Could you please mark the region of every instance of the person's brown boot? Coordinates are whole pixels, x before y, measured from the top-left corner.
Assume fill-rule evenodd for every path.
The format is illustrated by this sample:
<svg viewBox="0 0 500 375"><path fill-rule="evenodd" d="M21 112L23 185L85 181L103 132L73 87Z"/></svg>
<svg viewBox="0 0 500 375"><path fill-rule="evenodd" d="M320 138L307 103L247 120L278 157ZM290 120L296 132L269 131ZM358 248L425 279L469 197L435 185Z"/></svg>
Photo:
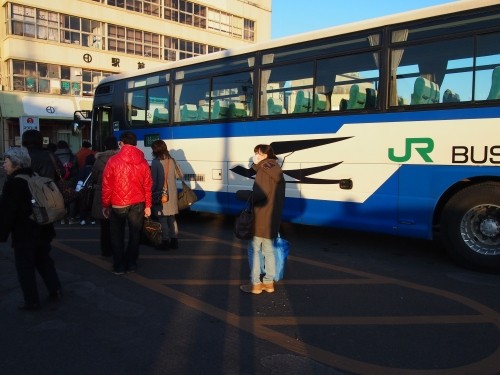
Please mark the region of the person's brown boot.
<svg viewBox="0 0 500 375"><path fill-rule="evenodd" d="M269 293L273 293L274 291L274 283L272 282L268 283L263 283L262 286L262 290L263 290Z"/></svg>
<svg viewBox="0 0 500 375"><path fill-rule="evenodd" d="M259 294L263 293L262 292L262 283L258 283L260 284L248 284L242 285L240 286L240 290L246 293Z"/></svg>

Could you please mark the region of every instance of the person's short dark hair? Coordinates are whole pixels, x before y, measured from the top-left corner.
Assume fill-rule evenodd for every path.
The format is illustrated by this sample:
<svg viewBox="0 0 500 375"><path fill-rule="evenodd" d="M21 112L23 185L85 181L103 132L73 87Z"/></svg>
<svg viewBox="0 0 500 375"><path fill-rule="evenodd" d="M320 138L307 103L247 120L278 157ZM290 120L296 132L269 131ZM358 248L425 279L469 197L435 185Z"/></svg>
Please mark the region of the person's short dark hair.
<svg viewBox="0 0 500 375"><path fill-rule="evenodd" d="M64 149L69 148L69 144L65 141L64 140L60 140L59 142L58 140L57 147L59 149Z"/></svg>
<svg viewBox="0 0 500 375"><path fill-rule="evenodd" d="M117 150L118 148L118 142L115 136L109 136L105 138L104 142L104 146L105 150Z"/></svg>
<svg viewBox="0 0 500 375"><path fill-rule="evenodd" d="M85 148L91 148L92 144L91 143L87 141L83 141L82 143L82 147Z"/></svg>
<svg viewBox="0 0 500 375"><path fill-rule="evenodd" d="M137 137L134 132L128 131L124 131L120 136L120 141L124 143L125 144L135 146L137 145Z"/></svg>
<svg viewBox="0 0 500 375"><path fill-rule="evenodd" d="M50 152L55 152L57 149L57 144L51 142L51 144L50 142L47 146L47 150L52 151Z"/></svg>
<svg viewBox="0 0 500 375"><path fill-rule="evenodd" d="M24 132L23 131L22 138L22 146L23 146L29 149L39 149L43 148L43 138L39 130L32 129Z"/></svg>

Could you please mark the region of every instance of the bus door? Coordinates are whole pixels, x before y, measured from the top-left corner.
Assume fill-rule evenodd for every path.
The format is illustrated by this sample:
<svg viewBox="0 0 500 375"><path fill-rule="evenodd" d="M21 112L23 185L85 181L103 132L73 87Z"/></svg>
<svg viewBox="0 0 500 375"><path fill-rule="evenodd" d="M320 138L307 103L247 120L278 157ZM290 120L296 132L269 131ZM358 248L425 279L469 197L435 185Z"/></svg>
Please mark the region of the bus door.
<svg viewBox="0 0 500 375"><path fill-rule="evenodd" d="M91 133L93 149L97 151L104 151L104 140L108 137L113 135L113 130L111 122L111 105L101 105L93 108L92 129L92 135Z"/></svg>

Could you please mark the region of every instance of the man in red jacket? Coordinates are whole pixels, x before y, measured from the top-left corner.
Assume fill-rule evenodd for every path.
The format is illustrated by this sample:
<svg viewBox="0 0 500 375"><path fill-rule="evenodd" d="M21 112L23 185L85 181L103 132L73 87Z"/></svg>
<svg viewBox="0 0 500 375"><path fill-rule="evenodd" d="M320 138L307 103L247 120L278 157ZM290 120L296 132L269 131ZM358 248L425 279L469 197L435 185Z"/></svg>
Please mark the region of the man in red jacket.
<svg viewBox="0 0 500 375"><path fill-rule="evenodd" d="M137 261L139 253L139 245L144 217L149 217L151 213L152 197L151 199L152 178L149 166L144 157L144 153L136 147L137 143L137 136L132 132L125 132L120 135L119 143L120 151L109 159L103 172L102 187L102 198L103 216L110 219L111 245L114 263L112 272L117 275L122 275L126 272L135 272L137 268ZM128 242L125 249L125 226L128 222L129 235Z"/></svg>

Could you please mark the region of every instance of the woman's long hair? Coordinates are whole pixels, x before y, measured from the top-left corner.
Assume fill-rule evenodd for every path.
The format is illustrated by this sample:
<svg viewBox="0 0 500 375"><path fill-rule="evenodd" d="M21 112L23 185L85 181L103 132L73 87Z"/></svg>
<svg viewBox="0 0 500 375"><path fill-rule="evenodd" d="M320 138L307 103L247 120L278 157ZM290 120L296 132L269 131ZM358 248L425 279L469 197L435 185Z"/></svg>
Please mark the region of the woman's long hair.
<svg viewBox="0 0 500 375"><path fill-rule="evenodd" d="M162 140L155 140L152 144L151 149L152 147L152 155L157 158L161 160L168 159L172 158L171 157L168 150L166 143Z"/></svg>

